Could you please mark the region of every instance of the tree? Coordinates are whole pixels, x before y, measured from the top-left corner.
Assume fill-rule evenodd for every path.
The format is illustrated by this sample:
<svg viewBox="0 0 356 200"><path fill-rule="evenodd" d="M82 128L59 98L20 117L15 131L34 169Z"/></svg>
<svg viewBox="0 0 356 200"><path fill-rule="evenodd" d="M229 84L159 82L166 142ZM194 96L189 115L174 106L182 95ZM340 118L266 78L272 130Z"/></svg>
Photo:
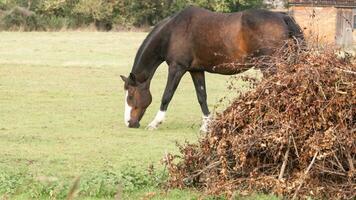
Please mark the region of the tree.
<svg viewBox="0 0 356 200"><path fill-rule="evenodd" d="M178 12L188 6L193 5L209 9L209 10L223 12L234 12L250 8L263 7L263 0L144 0L146 1L138 0L0 0L0 16L16 7L24 8L35 13L36 19L45 27L69 27L74 28L87 25L94 23L98 28L108 30L115 24L126 26L151 26L157 23L164 18ZM6 27L12 27L10 19ZM10 17L17 17L15 14ZM0 25L3 24L0 18Z"/></svg>

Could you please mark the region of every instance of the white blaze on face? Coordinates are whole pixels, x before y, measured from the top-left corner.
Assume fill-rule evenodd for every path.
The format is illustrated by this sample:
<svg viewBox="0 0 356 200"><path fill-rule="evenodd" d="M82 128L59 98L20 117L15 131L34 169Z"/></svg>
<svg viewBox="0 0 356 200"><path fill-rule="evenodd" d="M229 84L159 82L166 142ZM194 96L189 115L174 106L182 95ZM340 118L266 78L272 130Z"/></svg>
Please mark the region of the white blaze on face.
<svg viewBox="0 0 356 200"><path fill-rule="evenodd" d="M127 100L128 96L128 92L126 89L125 102L125 113L124 118L126 126L129 126L129 123L131 116L130 117L131 113L132 107L128 105Z"/></svg>

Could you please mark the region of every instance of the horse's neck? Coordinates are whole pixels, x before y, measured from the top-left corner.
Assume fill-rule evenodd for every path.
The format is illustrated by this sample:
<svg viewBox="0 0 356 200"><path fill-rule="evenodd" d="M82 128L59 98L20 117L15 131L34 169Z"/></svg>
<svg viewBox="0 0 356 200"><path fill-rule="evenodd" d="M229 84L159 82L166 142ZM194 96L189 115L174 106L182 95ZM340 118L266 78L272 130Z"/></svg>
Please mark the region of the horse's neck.
<svg viewBox="0 0 356 200"><path fill-rule="evenodd" d="M135 74L139 82L144 82L148 80L151 80L157 68L164 60L163 55L164 57L165 48L167 45L165 44L164 35L162 34L167 34L167 32L162 32L162 30L169 20L164 20L152 30L150 34L146 38L140 47L136 55L134 65L131 73Z"/></svg>
<svg viewBox="0 0 356 200"><path fill-rule="evenodd" d="M147 54L144 54L142 59L139 60L132 70L132 72L136 77L136 79L140 82L144 82L148 80L151 80L155 72L158 67L163 61L163 60L159 54L158 55L149 53L145 53Z"/></svg>

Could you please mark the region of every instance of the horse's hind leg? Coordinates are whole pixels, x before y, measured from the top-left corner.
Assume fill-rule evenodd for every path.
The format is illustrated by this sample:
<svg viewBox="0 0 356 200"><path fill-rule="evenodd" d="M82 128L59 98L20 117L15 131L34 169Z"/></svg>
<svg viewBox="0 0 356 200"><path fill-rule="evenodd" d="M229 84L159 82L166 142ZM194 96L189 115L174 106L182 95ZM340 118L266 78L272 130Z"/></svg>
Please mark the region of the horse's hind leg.
<svg viewBox="0 0 356 200"><path fill-rule="evenodd" d="M204 72L190 72L195 87L198 100L199 103L202 111L203 113L203 121L202 125L200 129L203 132L207 132L208 130L208 125L210 118L210 114L209 109L207 105L207 96L205 80L205 76Z"/></svg>
<svg viewBox="0 0 356 200"><path fill-rule="evenodd" d="M157 114L154 120L148 125L147 129L152 130L157 129L160 124L164 121L166 112L169 104L183 75L184 75L186 71L180 65L174 64L173 63L169 66L169 70L168 77L166 86L162 99L160 109Z"/></svg>

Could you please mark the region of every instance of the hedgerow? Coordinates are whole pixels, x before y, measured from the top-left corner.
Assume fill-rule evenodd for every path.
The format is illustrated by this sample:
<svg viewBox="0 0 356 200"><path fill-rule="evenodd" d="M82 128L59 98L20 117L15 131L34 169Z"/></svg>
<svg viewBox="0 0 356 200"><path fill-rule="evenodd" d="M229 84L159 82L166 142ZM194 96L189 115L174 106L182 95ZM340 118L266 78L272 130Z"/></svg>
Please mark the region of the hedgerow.
<svg viewBox="0 0 356 200"><path fill-rule="evenodd" d="M38 30L47 30L76 29L93 25L100 30L110 30L119 28L142 27L148 27L153 25L162 19L190 5L207 8L214 11L229 12L233 12L250 8L263 7L263 0L174 0L151 0L147 1L135 0L8 0L4 1L0 1L0 30L23 30L27 31Z"/></svg>

